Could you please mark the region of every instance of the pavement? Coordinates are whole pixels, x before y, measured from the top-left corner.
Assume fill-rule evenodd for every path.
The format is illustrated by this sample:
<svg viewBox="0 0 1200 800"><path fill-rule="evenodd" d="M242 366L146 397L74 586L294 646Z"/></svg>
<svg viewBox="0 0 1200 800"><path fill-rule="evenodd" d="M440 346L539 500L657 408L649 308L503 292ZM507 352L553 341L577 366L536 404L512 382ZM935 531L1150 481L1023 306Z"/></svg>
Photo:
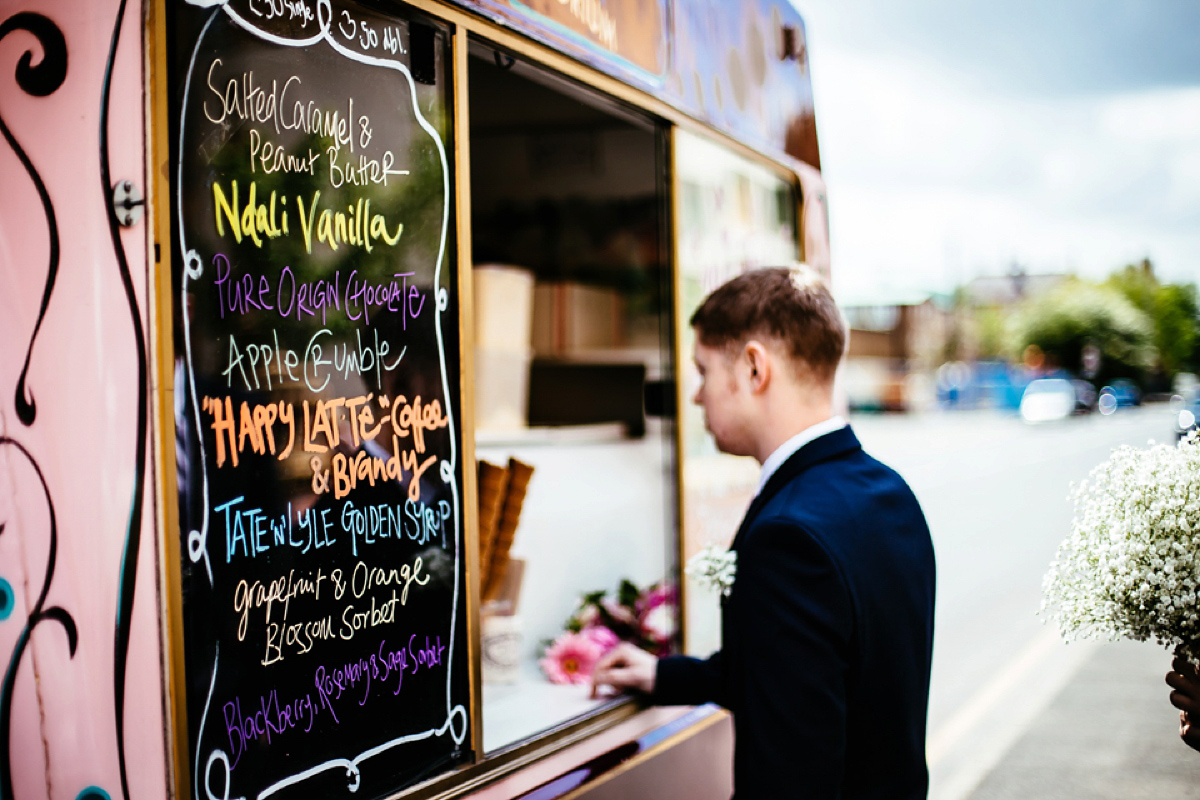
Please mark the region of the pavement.
<svg viewBox="0 0 1200 800"><path fill-rule="evenodd" d="M1183 744L1178 735L1178 713L1169 703L1164 677L1169 668L1170 654L1153 643L1117 642L1098 645L968 795L969 800L1130 800L1200 800L1200 754Z"/></svg>
<svg viewBox="0 0 1200 800"><path fill-rule="evenodd" d="M1079 481L1119 443L1144 447L1149 439L1169 439L1174 419L1164 404L1112 415L1073 418L1058 425L1028 426L1013 417L988 412L907 416L856 417L853 422L866 450L898 470L913 487L929 520L938 560L938 594L927 750L930 773L929 800L1196 798L1200 800L1200 755L1178 740L1178 713L1170 706L1164 677L1170 665L1170 653L1152 643L1075 641L1064 645L1055 625L1035 615L1042 598L1042 578L1071 523L1073 509L1067 498L1071 481Z"/></svg>

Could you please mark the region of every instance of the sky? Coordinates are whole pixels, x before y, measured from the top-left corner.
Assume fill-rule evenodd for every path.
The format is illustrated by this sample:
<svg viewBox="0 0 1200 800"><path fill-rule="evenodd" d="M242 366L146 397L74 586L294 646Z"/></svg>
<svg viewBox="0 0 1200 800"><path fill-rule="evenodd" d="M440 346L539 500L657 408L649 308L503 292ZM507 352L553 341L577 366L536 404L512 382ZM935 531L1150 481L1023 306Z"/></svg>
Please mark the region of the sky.
<svg viewBox="0 0 1200 800"><path fill-rule="evenodd" d="M889 293L946 292L978 275L1004 274L1018 264L1030 273L1071 273L1097 279L1126 264L1150 257L1164 282L1200 282L1200 1L1170 0L792 0L805 19L823 171L828 190L834 286L841 302L884 300Z"/></svg>

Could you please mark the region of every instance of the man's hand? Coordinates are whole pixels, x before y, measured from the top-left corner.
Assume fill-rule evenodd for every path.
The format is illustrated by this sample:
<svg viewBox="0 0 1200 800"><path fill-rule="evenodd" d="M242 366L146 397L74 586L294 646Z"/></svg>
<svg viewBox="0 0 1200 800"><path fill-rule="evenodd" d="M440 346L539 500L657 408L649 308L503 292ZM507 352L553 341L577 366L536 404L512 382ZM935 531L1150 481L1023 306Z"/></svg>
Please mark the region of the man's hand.
<svg viewBox="0 0 1200 800"><path fill-rule="evenodd" d="M1200 671L1177 651L1172 664L1173 670L1166 675L1166 683L1174 689L1170 694L1170 703L1180 710L1180 736L1183 741L1196 750L1200 750Z"/></svg>
<svg viewBox="0 0 1200 800"><path fill-rule="evenodd" d="M643 650L629 643L620 643L599 661L593 671L591 697L598 697L600 687L610 686L618 690L635 689L649 694L654 690L657 664L657 658Z"/></svg>

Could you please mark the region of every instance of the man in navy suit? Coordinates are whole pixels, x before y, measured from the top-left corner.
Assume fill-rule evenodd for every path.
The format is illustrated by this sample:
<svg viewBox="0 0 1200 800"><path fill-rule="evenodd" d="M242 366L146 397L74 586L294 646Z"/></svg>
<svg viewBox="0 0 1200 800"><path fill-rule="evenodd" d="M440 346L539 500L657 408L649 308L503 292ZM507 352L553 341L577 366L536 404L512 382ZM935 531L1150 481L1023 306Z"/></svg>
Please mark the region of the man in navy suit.
<svg viewBox="0 0 1200 800"><path fill-rule="evenodd" d="M639 688L660 704L718 703L732 711L735 731L734 778L736 798L883 798L905 800L927 796L928 776L924 752L933 627L935 563L928 527L912 491L896 473L866 454L844 420L833 415L833 377L845 349L845 324L827 288L814 273L800 270L766 269L745 273L715 290L690 319L697 335L694 357L702 382L693 400L704 408L706 425L722 452L755 457L762 465L760 486L732 543L737 558L735 580L722 608L722 649L705 660L679 656L657 659L630 645L621 645L596 666L593 687Z"/></svg>

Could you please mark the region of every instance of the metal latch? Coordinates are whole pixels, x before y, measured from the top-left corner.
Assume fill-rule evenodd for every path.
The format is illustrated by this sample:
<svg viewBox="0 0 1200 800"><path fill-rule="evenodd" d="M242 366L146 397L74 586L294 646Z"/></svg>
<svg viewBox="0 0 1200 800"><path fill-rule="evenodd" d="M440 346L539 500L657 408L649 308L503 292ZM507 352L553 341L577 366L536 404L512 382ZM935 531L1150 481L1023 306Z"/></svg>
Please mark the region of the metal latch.
<svg viewBox="0 0 1200 800"><path fill-rule="evenodd" d="M113 206L118 222L124 227L129 227L138 223L142 215L145 202L136 185L131 180L124 180L116 183L113 188L112 199Z"/></svg>

